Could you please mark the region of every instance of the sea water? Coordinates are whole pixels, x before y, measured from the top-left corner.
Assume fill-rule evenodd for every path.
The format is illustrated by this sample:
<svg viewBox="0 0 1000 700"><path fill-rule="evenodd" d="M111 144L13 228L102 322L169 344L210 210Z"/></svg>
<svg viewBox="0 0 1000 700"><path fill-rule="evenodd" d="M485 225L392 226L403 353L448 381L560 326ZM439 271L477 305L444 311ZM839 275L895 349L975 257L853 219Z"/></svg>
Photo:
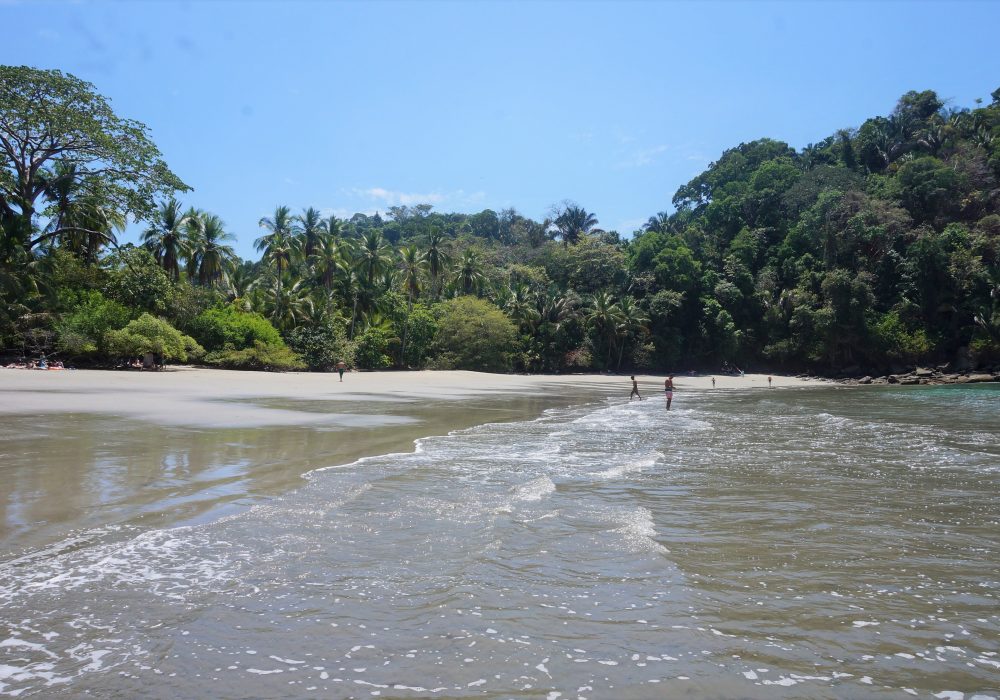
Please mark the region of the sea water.
<svg viewBox="0 0 1000 700"><path fill-rule="evenodd" d="M412 453L386 455L310 471L301 487L234 515L188 527L105 526L0 560L0 695L29 697L396 698L909 697L981 700L1000 697L1000 392L996 385L971 387L825 388L677 393L669 413L658 395L641 402L609 399L547 412L536 420L491 424L418 441Z"/></svg>

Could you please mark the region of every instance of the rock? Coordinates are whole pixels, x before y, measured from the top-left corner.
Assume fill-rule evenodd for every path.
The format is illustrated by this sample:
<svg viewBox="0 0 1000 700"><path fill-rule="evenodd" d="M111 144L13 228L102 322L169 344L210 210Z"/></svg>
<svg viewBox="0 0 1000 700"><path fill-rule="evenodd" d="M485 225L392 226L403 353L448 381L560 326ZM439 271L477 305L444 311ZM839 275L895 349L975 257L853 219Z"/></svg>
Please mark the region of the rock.
<svg viewBox="0 0 1000 700"><path fill-rule="evenodd" d="M914 373L917 377L929 377L934 374L933 370L926 368L917 368Z"/></svg>
<svg viewBox="0 0 1000 700"><path fill-rule="evenodd" d="M874 380L873 379L873 384L877 384L880 385L889 383L887 377L882 376L884 377L879 377Z"/></svg>
<svg viewBox="0 0 1000 700"><path fill-rule="evenodd" d="M899 380L900 385L916 385L920 383L920 380L917 378L912 376L908 376Z"/></svg>
<svg viewBox="0 0 1000 700"><path fill-rule="evenodd" d="M866 376L858 380L858 383L867 385L868 384L872 384L873 380L874 379L870 376Z"/></svg>
<svg viewBox="0 0 1000 700"><path fill-rule="evenodd" d="M966 381L962 383L974 383L991 382L995 381L994 376L990 374L971 374L964 378Z"/></svg>
<svg viewBox="0 0 1000 700"><path fill-rule="evenodd" d="M900 383L900 380L898 376L894 374L889 374L886 379L888 384L896 384Z"/></svg>

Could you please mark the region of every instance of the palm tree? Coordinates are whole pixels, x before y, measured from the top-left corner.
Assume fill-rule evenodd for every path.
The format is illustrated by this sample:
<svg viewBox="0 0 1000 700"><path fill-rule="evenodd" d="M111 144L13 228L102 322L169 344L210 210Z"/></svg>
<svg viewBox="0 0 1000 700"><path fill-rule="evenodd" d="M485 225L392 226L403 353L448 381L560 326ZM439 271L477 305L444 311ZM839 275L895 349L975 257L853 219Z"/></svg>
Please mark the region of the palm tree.
<svg viewBox="0 0 1000 700"><path fill-rule="evenodd" d="M150 225L142 235L143 245L153 253L157 261L167 272L175 282L180 276L179 260L187 253L185 230L189 221L188 214L181 214L181 205L174 197L159 206Z"/></svg>
<svg viewBox="0 0 1000 700"><path fill-rule="evenodd" d="M594 327L608 339L608 352L605 366L609 367L613 350L617 339L619 326L623 318L621 310L609 292L604 291L596 293L591 301L586 319L589 324Z"/></svg>
<svg viewBox="0 0 1000 700"><path fill-rule="evenodd" d="M672 231L672 225L669 214L663 211L649 218L643 227L646 231L661 233L667 233Z"/></svg>
<svg viewBox="0 0 1000 700"><path fill-rule="evenodd" d="M456 280L463 293L468 295L478 290L484 279L483 266L479 255L475 250L467 249L463 253L456 265L455 270Z"/></svg>
<svg viewBox="0 0 1000 700"><path fill-rule="evenodd" d="M222 277L223 291L228 301L245 310L250 311L249 294L253 291L255 282L254 265L248 261L241 264L234 264L228 274Z"/></svg>
<svg viewBox="0 0 1000 700"><path fill-rule="evenodd" d="M619 349L617 366L620 370L626 343L641 333L646 331L649 320L633 297L627 295L618 304L621 317L617 329L622 339Z"/></svg>
<svg viewBox="0 0 1000 700"><path fill-rule="evenodd" d="M579 314L580 297L571 290L564 295L559 292L558 288L552 287L539 301L540 321L551 324L557 331L561 328L563 323L577 318Z"/></svg>
<svg viewBox="0 0 1000 700"><path fill-rule="evenodd" d="M325 223L321 216L320 212L312 207L305 209L302 215L294 218L298 225L295 231L299 238L301 243L300 247L305 258L307 258L312 255L322 234L326 232Z"/></svg>
<svg viewBox="0 0 1000 700"><path fill-rule="evenodd" d="M190 255L195 262L194 275L201 286L218 286L237 257L233 248L225 243L234 240L234 236L224 230L226 225L217 215L203 212L198 218L200 222L199 235L192 245Z"/></svg>
<svg viewBox="0 0 1000 700"><path fill-rule="evenodd" d="M290 284L283 284L279 274L272 274L258 280L257 286L261 293L261 309L266 317L280 330L287 330L292 328L301 320L307 317L310 312L312 301L309 296L308 289L302 279Z"/></svg>
<svg viewBox="0 0 1000 700"><path fill-rule="evenodd" d="M347 272L350 266L350 260L346 258L346 250L333 236L323 235L319 240L309 261L312 267L312 272L318 282L327 290L332 290L336 280Z"/></svg>
<svg viewBox="0 0 1000 700"><path fill-rule="evenodd" d="M385 274L391 266L392 262L390 255L391 247L379 229L369 231L365 234L358 251L357 265L368 287L374 287L378 278Z"/></svg>
<svg viewBox="0 0 1000 700"><path fill-rule="evenodd" d="M536 306L535 296L524 282L519 282L509 288L509 293L502 308L523 333L531 333L535 325L541 318L541 314Z"/></svg>
<svg viewBox="0 0 1000 700"><path fill-rule="evenodd" d="M76 164L60 161L43 181L48 199L53 202L55 213L46 229L46 233L62 232L58 237L61 246L81 256L89 263L94 263L103 247L107 245L117 245L116 230L123 231L128 219L106 205L100 194L100 184L96 178L78 179Z"/></svg>
<svg viewBox="0 0 1000 700"><path fill-rule="evenodd" d="M579 206L568 204L555 220L555 224L560 231L564 245L578 243L582 235L587 233L597 225L598 221L595 215L587 212Z"/></svg>
<svg viewBox="0 0 1000 700"><path fill-rule="evenodd" d="M400 266L403 276L403 283L407 293L409 306L412 307L413 300L420 294L421 288L420 284L424 272L428 266L426 254L415 246L411 245L405 248L401 252Z"/></svg>
<svg viewBox="0 0 1000 700"><path fill-rule="evenodd" d="M433 298L437 299L440 293L440 282L444 271L450 259L450 257L444 247L445 243L445 236L436 229L432 229L428 235L428 244L426 252L426 257L428 265L428 269L431 279L431 293Z"/></svg>
<svg viewBox="0 0 1000 700"><path fill-rule="evenodd" d="M255 240L255 249L263 252L262 261L273 265L277 273L276 278L278 286L281 286L283 273L290 267L297 252L296 242L294 238L294 223L287 206L278 206L272 218L264 217L260 219L259 226L269 232Z"/></svg>

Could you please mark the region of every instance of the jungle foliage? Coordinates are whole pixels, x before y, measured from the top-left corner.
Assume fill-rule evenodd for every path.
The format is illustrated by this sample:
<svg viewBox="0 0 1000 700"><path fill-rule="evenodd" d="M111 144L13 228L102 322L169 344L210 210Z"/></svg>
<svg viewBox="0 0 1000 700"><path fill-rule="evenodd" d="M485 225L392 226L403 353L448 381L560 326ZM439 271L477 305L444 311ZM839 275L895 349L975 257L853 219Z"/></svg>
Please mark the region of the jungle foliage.
<svg viewBox="0 0 1000 700"><path fill-rule="evenodd" d="M630 236L603 230L595 214L570 201L554 207L549 218L537 222L512 209L465 214L435 212L430 204L391 207L384 214L323 217L315 206L296 212L283 205L260 219L259 260L239 260L230 245L234 237L218 217L175 199L188 188L166 167L141 122L119 118L90 84L56 71L0 66L0 345L22 353L55 352L78 361L103 361L152 349L168 358L255 369L331 369L339 359L360 367L448 367L502 371L713 368L722 363L827 372L858 372L920 362L1000 362L1000 89L975 109L952 108L931 91L906 93L892 111L798 149L767 137L731 148L673 195L671 211L658 212ZM141 246L118 245L127 218L144 221Z"/></svg>

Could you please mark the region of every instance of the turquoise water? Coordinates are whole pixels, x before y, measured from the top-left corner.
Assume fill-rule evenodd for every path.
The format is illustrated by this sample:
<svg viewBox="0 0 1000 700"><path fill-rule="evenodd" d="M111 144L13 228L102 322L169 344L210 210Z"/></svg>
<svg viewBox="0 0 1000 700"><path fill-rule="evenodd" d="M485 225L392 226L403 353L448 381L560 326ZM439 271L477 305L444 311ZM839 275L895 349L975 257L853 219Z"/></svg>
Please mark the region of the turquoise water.
<svg viewBox="0 0 1000 700"><path fill-rule="evenodd" d="M494 424L418 441L415 450L310 472L303 487L237 515L187 528L89 532L0 562L0 694L53 697L404 697L629 698L672 697L1000 697L1000 386L843 388L677 393L670 413L659 398L630 403L615 399L547 412L534 421Z"/></svg>

